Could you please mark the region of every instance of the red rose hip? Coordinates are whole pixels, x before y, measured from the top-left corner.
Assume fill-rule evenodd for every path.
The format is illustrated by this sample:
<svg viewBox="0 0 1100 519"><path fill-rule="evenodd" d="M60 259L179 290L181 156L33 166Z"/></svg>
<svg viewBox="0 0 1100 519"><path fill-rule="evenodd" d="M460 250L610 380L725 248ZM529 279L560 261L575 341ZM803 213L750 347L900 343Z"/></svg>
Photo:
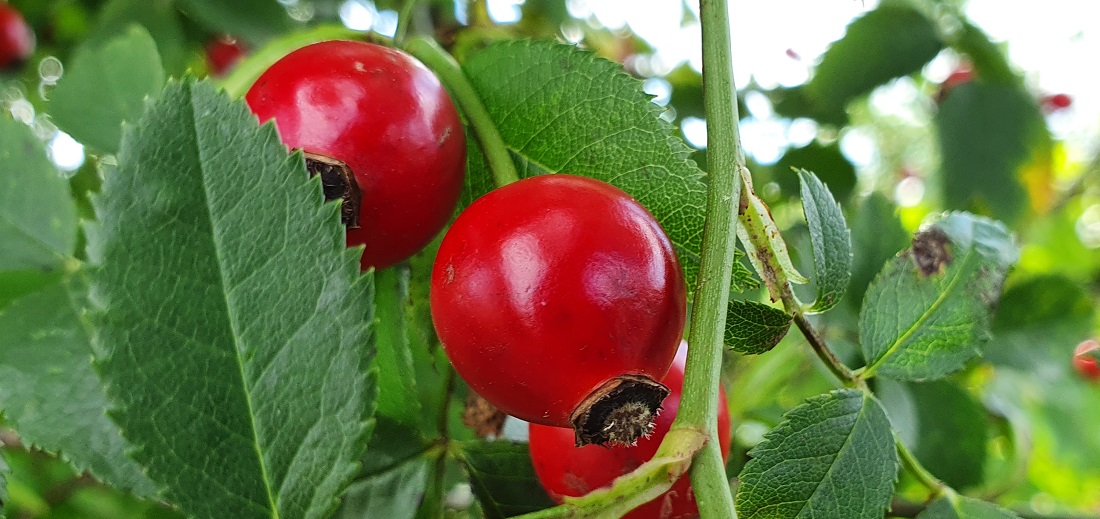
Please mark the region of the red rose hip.
<svg viewBox="0 0 1100 519"><path fill-rule="evenodd" d="M246 96L247 103L261 121L274 119L284 145L305 151L310 171L321 174L327 196L336 193L344 198L348 245L366 244L361 268L385 268L403 261L423 248L448 222L454 210L463 184L466 146L461 120L450 98L435 75L414 58L397 50L363 42L327 41L303 47L285 56L259 77Z"/></svg>
<svg viewBox="0 0 1100 519"><path fill-rule="evenodd" d="M638 440L637 445L607 448L593 445L574 447L572 430L535 424L529 425L530 455L539 480L552 498L560 503L565 496L577 497L610 484L615 478L630 472L653 457L664 437L668 433L679 407L687 349L682 347L672 367L662 382L672 390L664 401L652 435ZM684 474L668 492L626 514L625 519L685 519L698 517L698 511L688 476ZM718 411L718 439L723 458L727 460L730 450L730 424L725 391L720 389Z"/></svg>
<svg viewBox="0 0 1100 519"><path fill-rule="evenodd" d="M1100 362L1098 362L1096 356L1100 351L1100 343L1092 339L1081 342L1075 349L1073 360L1074 367L1083 378L1092 381L1100 381Z"/></svg>
<svg viewBox="0 0 1100 519"><path fill-rule="evenodd" d="M0 71L16 68L26 61L34 51L35 43L34 33L18 10L6 3L0 1Z"/></svg>
<svg viewBox="0 0 1100 519"><path fill-rule="evenodd" d="M209 41L204 47L207 65L212 76L217 77L221 77L227 74L244 56L246 52L242 43L234 38L227 36L219 36Z"/></svg>
<svg viewBox="0 0 1100 519"><path fill-rule="evenodd" d="M686 297L681 268L667 236L646 209L620 189L595 179L561 174L535 176L508 185L479 198L460 215L444 237L433 267L430 299L434 325L453 366L477 393L505 412L530 422L575 429L577 443L631 443L650 431L653 413L668 392L659 382L669 368L684 330Z"/></svg>

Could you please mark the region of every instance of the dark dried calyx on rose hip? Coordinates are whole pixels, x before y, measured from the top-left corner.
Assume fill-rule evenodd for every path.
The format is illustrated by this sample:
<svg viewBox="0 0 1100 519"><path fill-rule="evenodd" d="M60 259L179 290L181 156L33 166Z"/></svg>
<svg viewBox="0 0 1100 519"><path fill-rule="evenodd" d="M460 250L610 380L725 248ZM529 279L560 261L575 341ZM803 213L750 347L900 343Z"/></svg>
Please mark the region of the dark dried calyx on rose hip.
<svg viewBox="0 0 1100 519"><path fill-rule="evenodd" d="M671 393L667 387L645 376L623 375L605 382L581 402L570 416L575 432L575 442L578 447L590 444L607 445L634 445L640 438L649 436L654 431L654 421L660 409L660 404Z"/></svg>
<svg viewBox="0 0 1100 519"><path fill-rule="evenodd" d="M343 162L326 156L312 153L304 152L306 166L311 176L316 175L320 176L324 195L326 202L342 198L341 219L346 228L359 228L359 213L362 197L362 192L349 166Z"/></svg>

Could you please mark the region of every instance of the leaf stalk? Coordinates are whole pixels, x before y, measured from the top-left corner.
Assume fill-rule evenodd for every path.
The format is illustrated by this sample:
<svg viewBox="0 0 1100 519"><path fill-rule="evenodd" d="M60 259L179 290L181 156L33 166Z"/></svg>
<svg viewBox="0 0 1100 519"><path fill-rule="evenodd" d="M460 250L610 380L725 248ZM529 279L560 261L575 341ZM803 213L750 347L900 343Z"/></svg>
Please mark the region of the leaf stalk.
<svg viewBox="0 0 1100 519"><path fill-rule="evenodd" d="M501 135L480 97L455 59L433 40L419 36L410 39L404 46L404 50L421 61L441 79L457 102L472 128L482 150L485 155L492 175L497 186L501 187L519 180L517 171Z"/></svg>

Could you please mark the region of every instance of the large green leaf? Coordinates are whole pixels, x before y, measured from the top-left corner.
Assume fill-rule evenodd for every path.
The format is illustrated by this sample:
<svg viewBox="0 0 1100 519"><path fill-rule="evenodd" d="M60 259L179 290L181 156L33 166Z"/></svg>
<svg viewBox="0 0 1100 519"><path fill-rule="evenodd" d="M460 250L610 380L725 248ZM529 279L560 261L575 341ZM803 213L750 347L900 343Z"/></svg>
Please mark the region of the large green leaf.
<svg viewBox="0 0 1100 519"><path fill-rule="evenodd" d="M968 393L953 383L941 380L928 383L895 383L884 379L885 384L894 388L879 395L899 435L927 470L954 488L961 490L983 482L989 428L985 409Z"/></svg>
<svg viewBox="0 0 1100 519"><path fill-rule="evenodd" d="M815 272L816 299L809 310L813 312L823 312L835 306L842 298L847 288L851 275L851 242L850 233L840 207L829 190L813 173L803 170L798 173L801 181L801 198L811 240Z"/></svg>
<svg viewBox="0 0 1100 519"><path fill-rule="evenodd" d="M673 135L672 127L659 117L661 111L642 90L642 82L626 74L621 66L574 46L542 41L519 41L492 44L470 58L464 67L511 151L532 166L520 169L523 176L538 172L561 172L592 177L611 183L631 194L657 218L676 248L687 275L688 287L693 290L701 252L706 190L702 171L688 158L691 151L681 139ZM743 286L750 283L751 276L738 262L734 276ZM487 182L470 179L467 186L486 186Z"/></svg>
<svg viewBox="0 0 1100 519"><path fill-rule="evenodd" d="M944 203L948 208L977 211L1014 224L1031 209L1044 209L1051 201L1052 159L1051 137L1033 96L1018 84L985 82L978 80L955 86L941 105L935 117L942 160L940 179Z"/></svg>
<svg viewBox="0 0 1100 519"><path fill-rule="evenodd" d="M60 455L69 461L78 472L88 471L99 480L121 489L131 490L140 495L151 496L156 492L155 486L126 454L130 447L122 437L118 428L107 416L108 402L99 378L92 368L92 352L89 333L80 318L86 306L83 284L76 278L56 281L33 293L18 299L0 313L0 407L9 423L20 435L24 442Z"/></svg>
<svg viewBox="0 0 1100 519"><path fill-rule="evenodd" d="M292 28L292 21L285 9L279 2L268 0L237 0L230 2L222 0L175 0L179 9L212 30L236 36L252 42L261 42L273 36L287 32Z"/></svg>
<svg viewBox="0 0 1100 519"><path fill-rule="evenodd" d="M469 441L462 444L462 460L468 471L472 488L480 503L487 519L498 519L540 510L555 505L543 489L536 476L531 462L527 444L500 440L491 442L477 441Z"/></svg>
<svg viewBox="0 0 1100 519"><path fill-rule="evenodd" d="M914 73L939 53L943 46L934 24L915 8L899 3L883 4L855 20L848 26L846 34L826 51L811 80L806 86L806 94L821 110L841 113L849 101L866 93L894 78Z"/></svg>
<svg viewBox="0 0 1100 519"><path fill-rule="evenodd" d="M860 316L860 338L868 375L877 371L880 375L907 380L936 379L961 368L965 362L977 354L979 344L987 339L991 309L997 302L1007 269L1015 262L1017 251L1013 238L1003 224L964 213L952 213L916 235L912 247L889 262L868 289Z"/></svg>
<svg viewBox="0 0 1100 519"><path fill-rule="evenodd" d="M78 140L103 152L112 153L117 152L122 133L122 122L134 122L142 112L144 98L160 91L165 81L165 74L154 41L146 29L138 25L132 25L123 33L100 46L85 45L78 49L64 76L52 94L49 105L50 112L58 126Z"/></svg>
<svg viewBox="0 0 1100 519"><path fill-rule="evenodd" d="M415 516L426 486L429 466L429 459L422 457L416 457L398 464L385 471L371 475L352 484L347 491L339 513L335 516L339 519L372 519L376 518L397 519L411 519Z"/></svg>
<svg viewBox="0 0 1100 519"><path fill-rule="evenodd" d="M942 497L934 502L926 509L918 515L916 519L1019 519L1019 515L987 502L963 496L950 495Z"/></svg>
<svg viewBox="0 0 1100 519"><path fill-rule="evenodd" d="M156 47L167 70L172 73L182 72L189 57L186 47L187 43L179 13L173 4L173 0L109 0L99 8L95 26L87 38L87 45L101 46L125 32L134 24L143 26L156 42Z"/></svg>
<svg viewBox="0 0 1100 519"><path fill-rule="evenodd" d="M377 352L375 362L378 367L379 396L377 412L404 424L415 427L419 424L421 408L417 395L414 367L406 326L406 302L408 297L410 272L408 266L398 266L377 272L375 276L375 300L376 314L375 325Z"/></svg>
<svg viewBox="0 0 1100 519"><path fill-rule="evenodd" d="M764 441L748 452L752 458L741 472L735 505L740 519L839 517L851 519L881 519L893 493L898 465L890 424L880 404L870 395L856 390L845 389L814 397L787 413L783 422L765 436Z"/></svg>
<svg viewBox="0 0 1100 519"><path fill-rule="evenodd" d="M272 125L259 126L242 102L232 102L207 82L172 82L123 138L117 171L107 171L101 196L96 199L99 224L89 228L90 255L99 268L93 278L93 303L97 305L96 357L110 394L120 407L112 414L136 449L134 456L165 489L164 496L195 518L313 518L328 515L353 474L364 447L374 406L375 380L366 373L374 351L370 336L372 277L359 275L359 249L346 249L338 204L324 205L319 179L309 179L301 155L288 156Z"/></svg>
<svg viewBox="0 0 1100 519"><path fill-rule="evenodd" d="M76 240L77 219L75 208L71 200L67 181L61 177L47 158L44 147L27 126L0 115L0 245L0 271L31 269L41 271L57 269L72 255Z"/></svg>
<svg viewBox="0 0 1100 519"><path fill-rule="evenodd" d="M725 345L735 351L746 354L760 354L772 350L787 333L793 317L780 309L758 302L747 300L730 300L728 306L724 337Z"/></svg>
<svg viewBox="0 0 1100 519"><path fill-rule="evenodd" d="M1081 284L1061 275L1051 274L1029 278L1013 284L1005 291L992 326L994 338L984 349L983 356L993 363L1033 373L1045 379L1059 378L1067 375L1071 363L1065 361L1071 356L1074 346L1092 333L1096 315L1093 298Z"/></svg>

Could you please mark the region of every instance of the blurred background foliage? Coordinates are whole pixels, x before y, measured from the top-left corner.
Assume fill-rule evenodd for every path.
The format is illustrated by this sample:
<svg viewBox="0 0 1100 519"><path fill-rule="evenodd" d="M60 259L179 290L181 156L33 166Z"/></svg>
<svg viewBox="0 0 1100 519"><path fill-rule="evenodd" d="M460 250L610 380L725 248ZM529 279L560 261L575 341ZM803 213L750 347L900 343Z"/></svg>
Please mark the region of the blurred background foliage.
<svg viewBox="0 0 1100 519"><path fill-rule="evenodd" d="M927 214L959 208L1005 220L1016 233L1024 252L1007 283L983 360L941 382L922 384L879 381L876 389L901 435L931 472L968 494L1002 503L1024 516L1100 517L1100 388L1072 370L1073 347L1097 333L1095 314L1100 285L1100 72L1091 64L1100 53L1100 33L1090 1L1060 0L1039 3L999 0L772 0L734 3L734 60L744 143L757 191L770 206L802 271L812 271L802 217L794 168L814 170L842 203L852 230L854 269L846 303L820 320L821 330L850 366L861 366L856 324L864 290L885 261L904 248ZM215 38L232 35L248 55L321 25L392 36L401 2L389 0L8 0L22 11L37 33L38 50L22 71L0 76L0 106L33 128L70 184L83 218L93 218L87 196L99 186L98 164L113 160L89 139L73 139L63 95L54 97L76 56L98 49L137 23L153 38L167 77L212 70L204 49ZM460 60L497 39L546 38L582 45L622 65L636 76L705 165L706 146L697 2L674 0L423 0L412 14L411 31L433 35ZM453 517L480 517L540 508L548 504L530 478L521 484L494 477L515 467L486 465L485 446L461 420L466 391L435 346L420 273L431 260L431 248L412 261L408 317L425 420L418 426L380 420L367 459L340 517L431 517L438 509ZM738 474L747 453L795 405L836 385L795 333L790 334L771 354L756 357L728 356L726 378L735 433L729 475ZM13 518L106 518L177 517L175 512L98 484L57 457L23 445L11 430L0 436L10 469L7 512ZM0 308L39 282L26 272L0 274ZM902 496L918 502L924 494L903 475ZM125 66L115 67L105 83L135 81ZM490 493L500 510L484 510L472 496ZM526 428L509 421L504 435L522 440ZM97 91L84 91L84 103L96 103ZM900 501L894 511L903 516L911 503ZM761 299L755 291L734 297Z"/></svg>

